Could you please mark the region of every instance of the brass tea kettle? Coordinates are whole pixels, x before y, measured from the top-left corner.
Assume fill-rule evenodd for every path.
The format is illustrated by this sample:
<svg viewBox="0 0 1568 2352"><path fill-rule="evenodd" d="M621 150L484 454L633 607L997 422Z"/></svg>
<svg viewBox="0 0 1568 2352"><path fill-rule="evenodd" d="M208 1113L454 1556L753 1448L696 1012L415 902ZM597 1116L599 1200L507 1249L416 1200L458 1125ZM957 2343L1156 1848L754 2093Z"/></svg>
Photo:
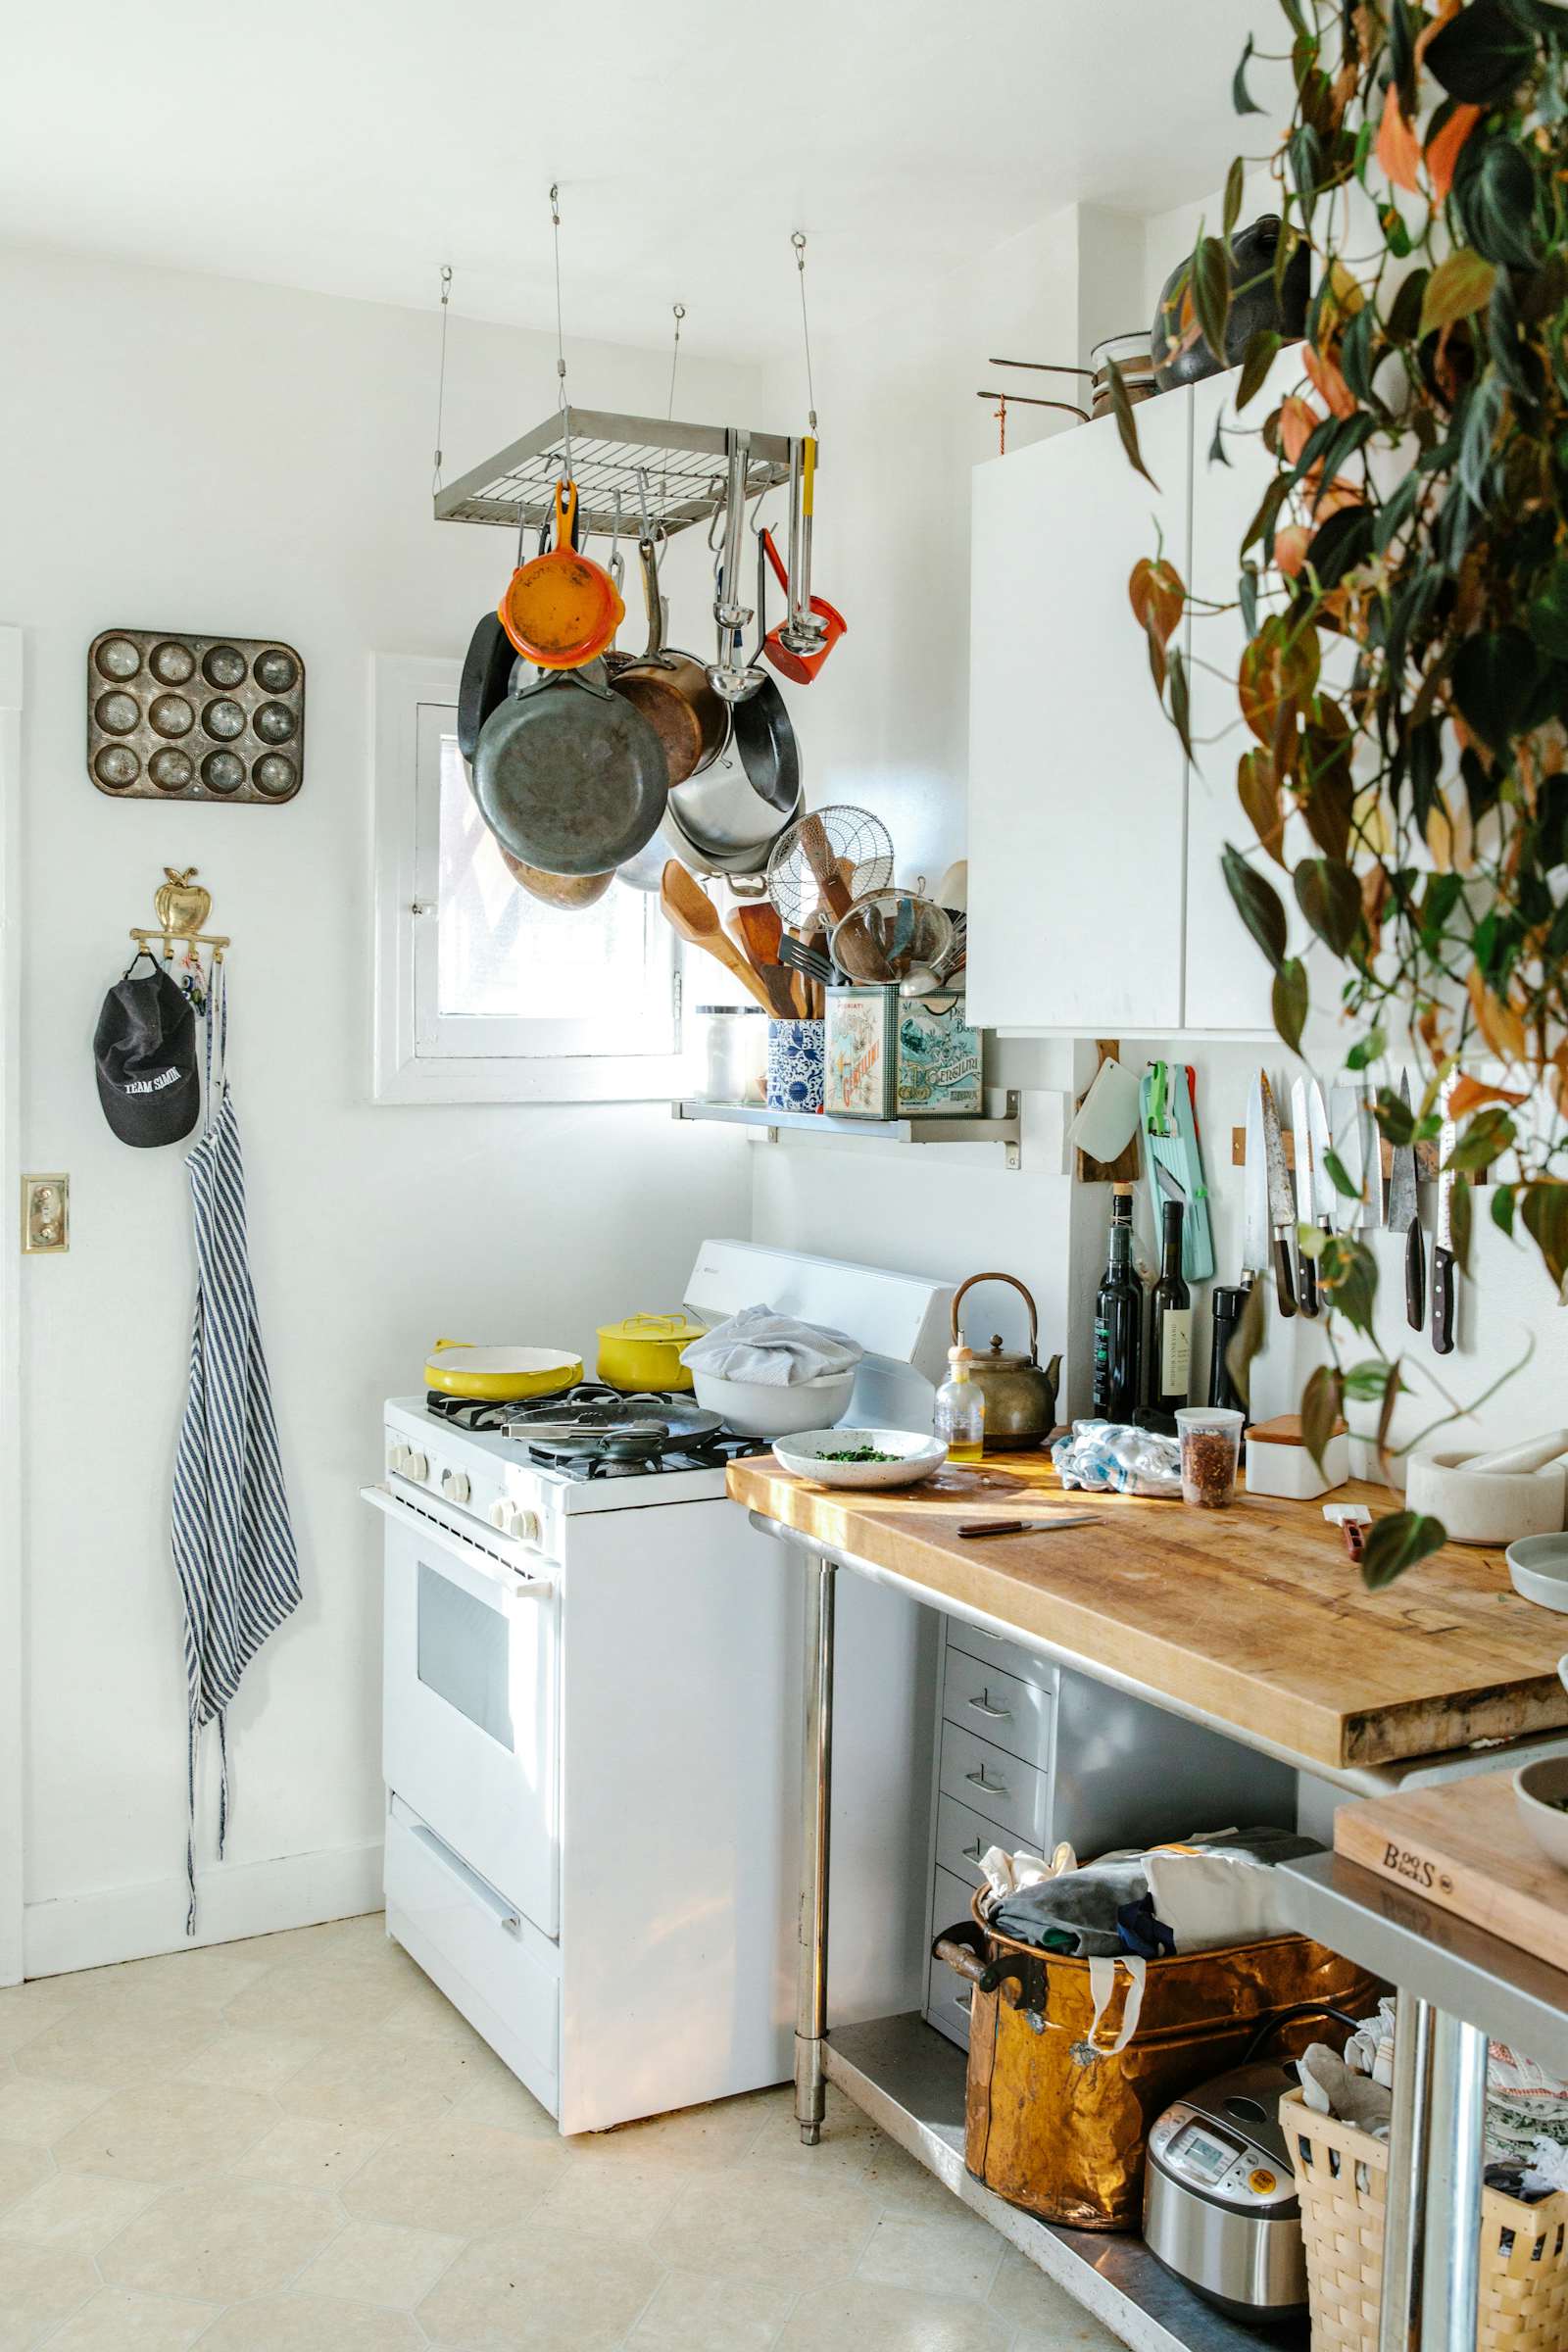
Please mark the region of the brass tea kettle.
<svg viewBox="0 0 1568 2352"><path fill-rule="evenodd" d="M1029 1314L1029 1348L1027 1355L1004 1350L1000 1334L993 1336L988 1352L973 1354L969 1377L981 1389L985 1405L984 1442L987 1449L1018 1449L1045 1445L1054 1425L1057 1384L1061 1358L1058 1352L1043 1370L1038 1361L1038 1319L1034 1298L1024 1284L1008 1274L991 1270L968 1278L955 1293L952 1309L952 1331L955 1344L960 1343L959 1307L964 1295L977 1284L998 1281L1011 1285L1023 1297Z"/></svg>

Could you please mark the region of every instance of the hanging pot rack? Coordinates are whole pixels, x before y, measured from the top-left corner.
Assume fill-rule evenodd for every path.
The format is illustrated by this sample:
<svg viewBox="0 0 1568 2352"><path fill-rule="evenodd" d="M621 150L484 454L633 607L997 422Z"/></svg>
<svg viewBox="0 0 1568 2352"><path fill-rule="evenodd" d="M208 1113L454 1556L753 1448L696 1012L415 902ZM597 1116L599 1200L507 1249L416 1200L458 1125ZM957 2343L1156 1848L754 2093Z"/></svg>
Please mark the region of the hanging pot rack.
<svg viewBox="0 0 1568 2352"><path fill-rule="evenodd" d="M725 427L565 407L434 495L435 521L491 524L515 531L541 525L553 515L556 484L568 467L579 491L579 533L610 537L615 532L617 496L624 514L639 511L639 475L646 477L650 519L664 538L711 519L724 506L730 437ZM788 483L797 444L789 436L754 431L738 437L749 442L745 474L747 500Z"/></svg>

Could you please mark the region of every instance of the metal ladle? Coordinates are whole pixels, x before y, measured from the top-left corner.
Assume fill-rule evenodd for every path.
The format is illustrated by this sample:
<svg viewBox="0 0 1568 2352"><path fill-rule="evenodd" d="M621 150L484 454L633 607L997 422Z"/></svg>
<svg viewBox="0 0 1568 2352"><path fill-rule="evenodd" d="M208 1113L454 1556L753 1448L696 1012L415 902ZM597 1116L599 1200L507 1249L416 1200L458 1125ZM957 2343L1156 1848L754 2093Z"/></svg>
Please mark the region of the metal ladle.
<svg viewBox="0 0 1568 2352"><path fill-rule="evenodd" d="M739 604L737 594L741 571L750 437L744 430L726 429L728 465L725 505L725 530L713 611L717 631L716 661L707 670L710 685L725 703L735 704L747 701L759 691L764 679L755 663L739 660L741 635L753 612Z"/></svg>

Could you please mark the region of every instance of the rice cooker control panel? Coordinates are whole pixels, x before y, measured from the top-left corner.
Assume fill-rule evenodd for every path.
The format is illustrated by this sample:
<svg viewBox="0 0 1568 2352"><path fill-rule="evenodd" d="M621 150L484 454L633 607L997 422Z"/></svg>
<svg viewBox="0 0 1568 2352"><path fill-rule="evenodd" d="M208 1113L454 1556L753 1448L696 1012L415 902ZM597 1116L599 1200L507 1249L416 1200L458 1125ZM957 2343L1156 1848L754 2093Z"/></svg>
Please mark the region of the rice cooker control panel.
<svg viewBox="0 0 1568 2352"><path fill-rule="evenodd" d="M1242 2117L1234 2128L1178 2100L1159 2119L1150 2135L1150 2151L1167 2174L1210 2201L1235 2209L1263 2213L1296 2200L1296 2181L1289 2168L1249 2136ZM1238 2099L1229 2103L1239 2108L1254 2103Z"/></svg>

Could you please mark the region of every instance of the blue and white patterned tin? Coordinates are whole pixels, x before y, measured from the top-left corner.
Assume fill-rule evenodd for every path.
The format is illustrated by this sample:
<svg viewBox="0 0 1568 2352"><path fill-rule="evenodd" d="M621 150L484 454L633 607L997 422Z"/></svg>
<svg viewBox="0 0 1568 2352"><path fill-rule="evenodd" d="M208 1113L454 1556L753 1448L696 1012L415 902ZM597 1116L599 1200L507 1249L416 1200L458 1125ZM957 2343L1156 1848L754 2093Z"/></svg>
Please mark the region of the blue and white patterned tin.
<svg viewBox="0 0 1568 2352"><path fill-rule="evenodd" d="M766 1102L769 1109L798 1112L822 1112L823 1103L825 1023L819 1020L770 1020L768 1028L766 1082Z"/></svg>

